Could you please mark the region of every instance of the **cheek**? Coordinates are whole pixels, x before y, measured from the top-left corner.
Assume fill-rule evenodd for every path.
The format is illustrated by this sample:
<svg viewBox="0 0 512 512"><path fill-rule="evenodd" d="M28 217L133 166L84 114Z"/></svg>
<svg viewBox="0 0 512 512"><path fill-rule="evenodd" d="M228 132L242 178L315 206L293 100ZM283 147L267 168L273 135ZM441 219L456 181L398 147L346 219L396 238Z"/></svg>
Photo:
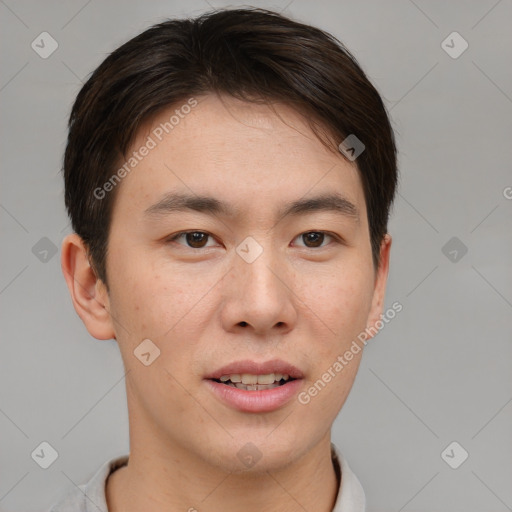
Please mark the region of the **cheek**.
<svg viewBox="0 0 512 512"><path fill-rule="evenodd" d="M311 414L324 417L327 423L333 421L346 399L353 385L361 359L364 346L356 338L365 328L369 310L371 306L373 275L362 268L355 265L344 267L316 282L321 285L310 290L304 289L304 297L308 297L307 303L313 312L309 317L315 322L315 343L311 345L311 351L309 359L314 364L303 400L309 402L306 406ZM326 333L326 336L316 336L319 330Z"/></svg>
<svg viewBox="0 0 512 512"><path fill-rule="evenodd" d="M173 329L182 319L192 312L194 308L204 294L203 286L192 278L188 278L181 272L174 269L163 271L154 267L141 259L140 261L134 258L129 265L120 266L117 270L117 279L113 280L113 305L119 321L127 324L128 331L138 336L159 338L166 332Z"/></svg>
<svg viewBox="0 0 512 512"><path fill-rule="evenodd" d="M169 359L174 358L164 346L160 355L150 366L144 366L133 358L129 372L128 402L133 410L144 411L147 416L151 418L152 423L164 432L172 432L182 438L201 436L201 428L205 421L203 410L187 388L185 377L169 364Z"/></svg>
<svg viewBox="0 0 512 512"><path fill-rule="evenodd" d="M212 315L215 311L215 285L218 281L218 277L176 268L150 266L140 258L133 258L116 269L116 278L112 282L112 315L115 320L118 343L126 366L138 370L140 363L134 356L134 352L143 340L149 339L161 350L158 357L146 370L153 367L168 371L181 382L186 374L186 368L190 368L200 348L201 335L212 321ZM161 393L167 392L175 385L179 385L166 373L162 376L171 378ZM151 381L154 388L159 380ZM141 386L147 385L144 378Z"/></svg>
<svg viewBox="0 0 512 512"><path fill-rule="evenodd" d="M370 275L357 268L347 266L346 270L337 270L317 276L313 286L313 281L304 282L299 296L310 309L309 317L315 318L321 329L326 332L332 348L332 337L336 338L335 347L340 348L340 344L348 342L362 330L366 327L366 322L371 305L373 288Z"/></svg>

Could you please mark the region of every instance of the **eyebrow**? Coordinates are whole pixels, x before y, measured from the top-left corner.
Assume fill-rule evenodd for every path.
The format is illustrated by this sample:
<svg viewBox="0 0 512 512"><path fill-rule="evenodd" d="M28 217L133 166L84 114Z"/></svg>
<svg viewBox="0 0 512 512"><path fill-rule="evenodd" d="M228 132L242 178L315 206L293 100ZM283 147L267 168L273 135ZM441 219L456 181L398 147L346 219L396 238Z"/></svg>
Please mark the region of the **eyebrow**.
<svg viewBox="0 0 512 512"><path fill-rule="evenodd" d="M145 215L151 217L158 217L176 212L193 211L215 215L222 215L228 217L234 217L239 215L239 210L233 206L212 197L174 193L169 193L145 210ZM276 217L281 218L288 216L297 216L320 211L332 211L360 223L360 216L358 208L348 199L337 193L329 193L309 198L303 198L289 203L279 210Z"/></svg>

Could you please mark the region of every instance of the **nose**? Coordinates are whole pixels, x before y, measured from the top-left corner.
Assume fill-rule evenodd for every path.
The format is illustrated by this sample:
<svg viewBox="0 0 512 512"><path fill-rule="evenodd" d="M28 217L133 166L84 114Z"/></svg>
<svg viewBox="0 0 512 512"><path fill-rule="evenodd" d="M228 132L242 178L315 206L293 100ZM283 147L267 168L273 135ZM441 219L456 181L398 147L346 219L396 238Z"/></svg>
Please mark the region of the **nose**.
<svg viewBox="0 0 512 512"><path fill-rule="evenodd" d="M271 250L266 250L254 261L249 263L237 254L234 257L232 271L228 273L224 279L224 298L221 314L221 319L224 330L228 332L252 332L259 335L284 334L292 330L297 321L297 310L295 302L296 298L293 291L293 274L292 269L286 268L286 264L270 254Z"/></svg>

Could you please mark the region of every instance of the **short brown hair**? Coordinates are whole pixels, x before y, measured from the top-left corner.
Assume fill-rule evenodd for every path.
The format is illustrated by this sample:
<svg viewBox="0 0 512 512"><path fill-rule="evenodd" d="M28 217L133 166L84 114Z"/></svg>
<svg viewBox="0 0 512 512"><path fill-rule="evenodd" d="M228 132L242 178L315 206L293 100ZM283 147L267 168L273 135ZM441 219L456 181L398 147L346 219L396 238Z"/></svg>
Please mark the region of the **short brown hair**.
<svg viewBox="0 0 512 512"><path fill-rule="evenodd" d="M92 74L78 94L70 115L68 140L64 158L65 201L74 231L85 241L95 273L107 284L106 259L109 231L116 189L100 200L92 192L106 183L129 148L141 124L165 109L192 96L210 93L222 93L250 102L283 102L305 116L320 141L335 151L347 136L354 135L364 144L365 150L357 159L357 166L362 180L367 209L374 266L378 267L381 241L386 232L390 208L394 198L398 175L394 134L382 99L353 56L336 38L317 28L290 20L274 11L252 9L216 10L192 19L173 19L153 26L112 52Z"/></svg>

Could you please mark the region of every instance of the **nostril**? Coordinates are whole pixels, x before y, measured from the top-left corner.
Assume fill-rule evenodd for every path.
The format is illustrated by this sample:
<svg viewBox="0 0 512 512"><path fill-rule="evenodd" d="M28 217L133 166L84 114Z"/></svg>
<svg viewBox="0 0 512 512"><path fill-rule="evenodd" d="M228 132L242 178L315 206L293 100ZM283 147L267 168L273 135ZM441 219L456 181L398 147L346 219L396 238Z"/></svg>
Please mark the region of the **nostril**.
<svg viewBox="0 0 512 512"><path fill-rule="evenodd" d="M240 325L245 327L246 326L248 325L247 322L243 321L239 323L241 324Z"/></svg>

